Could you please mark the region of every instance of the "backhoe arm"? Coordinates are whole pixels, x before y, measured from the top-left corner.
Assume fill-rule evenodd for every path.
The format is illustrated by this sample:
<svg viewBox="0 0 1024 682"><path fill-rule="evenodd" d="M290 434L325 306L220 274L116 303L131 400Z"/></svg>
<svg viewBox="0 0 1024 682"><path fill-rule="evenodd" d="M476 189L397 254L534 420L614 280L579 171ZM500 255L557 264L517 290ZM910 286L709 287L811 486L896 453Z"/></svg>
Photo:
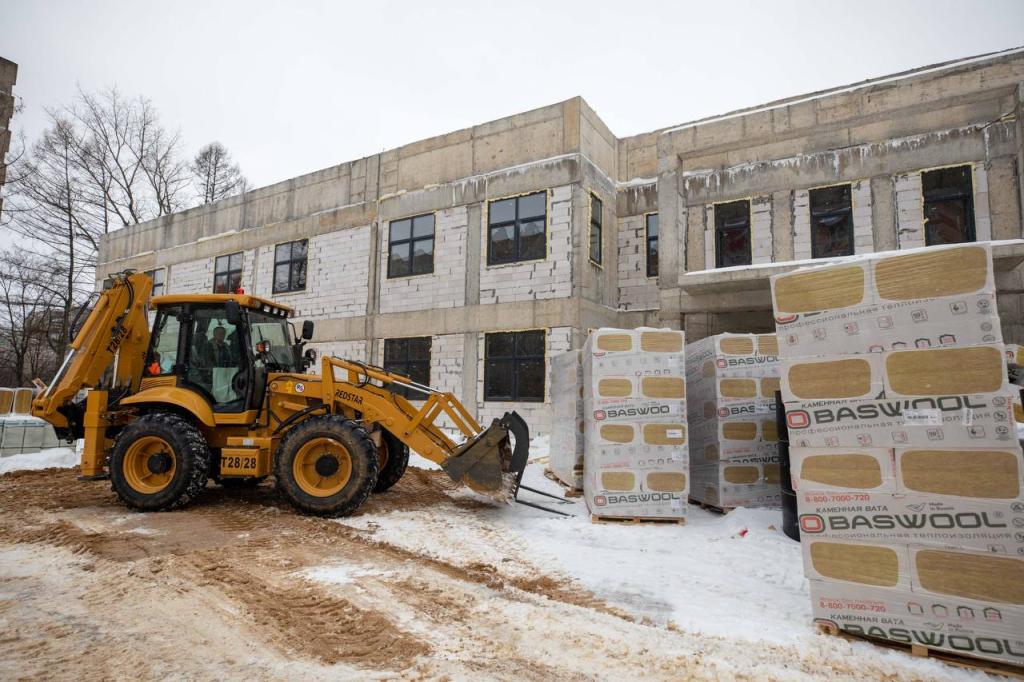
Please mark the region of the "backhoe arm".
<svg viewBox="0 0 1024 682"><path fill-rule="evenodd" d="M509 412L486 428L482 428L455 395L417 384L408 378L362 363L325 356L322 362L324 403L340 403L361 414L366 421L381 424L414 451L438 464L456 482L465 483L478 492L503 500L515 498L529 454L529 428L517 413ZM424 403L418 408L392 390L392 385L415 389L424 396ZM444 416L464 437L458 444L442 431L436 422ZM344 379L336 376L335 369L345 373Z"/></svg>
<svg viewBox="0 0 1024 682"><path fill-rule="evenodd" d="M32 414L51 423L60 434L73 438L82 437L84 405L73 402L81 390L97 388L113 391L120 389L127 393L138 391L149 340L147 310L152 284L150 277L143 273L125 273L114 276L112 286L102 292L82 327L72 342L62 365L49 385L33 402Z"/></svg>

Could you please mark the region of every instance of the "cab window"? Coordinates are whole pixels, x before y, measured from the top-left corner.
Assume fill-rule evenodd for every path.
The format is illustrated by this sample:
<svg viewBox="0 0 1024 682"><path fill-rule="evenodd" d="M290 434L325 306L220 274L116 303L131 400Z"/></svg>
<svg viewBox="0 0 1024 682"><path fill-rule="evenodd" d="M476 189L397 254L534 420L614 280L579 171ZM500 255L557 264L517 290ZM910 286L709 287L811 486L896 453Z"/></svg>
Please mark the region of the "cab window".
<svg viewBox="0 0 1024 682"><path fill-rule="evenodd" d="M180 307L160 308L155 321L151 337L150 350L147 359L147 375L153 376L170 374L174 373L178 360L179 338L181 322L180 317L182 311Z"/></svg>
<svg viewBox="0 0 1024 682"><path fill-rule="evenodd" d="M244 408L247 380L241 334L238 328L227 321L223 306L209 308L197 307L192 310L191 333L189 337L189 359L186 377L189 382L202 389L212 401L215 411L239 411Z"/></svg>
<svg viewBox="0 0 1024 682"><path fill-rule="evenodd" d="M266 367L272 371L293 372L301 372L302 368L291 338L288 323L285 319L250 310L249 315L249 335L254 363L257 367ZM261 353L259 349L261 344L265 350Z"/></svg>

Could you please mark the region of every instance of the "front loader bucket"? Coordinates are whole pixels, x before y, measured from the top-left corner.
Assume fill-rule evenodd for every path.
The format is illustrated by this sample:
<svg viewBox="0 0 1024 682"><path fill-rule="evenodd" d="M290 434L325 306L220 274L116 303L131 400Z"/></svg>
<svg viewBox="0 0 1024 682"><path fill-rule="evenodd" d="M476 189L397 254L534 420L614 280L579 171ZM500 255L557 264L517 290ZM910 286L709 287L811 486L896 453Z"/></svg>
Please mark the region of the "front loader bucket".
<svg viewBox="0 0 1024 682"><path fill-rule="evenodd" d="M507 502L515 499L528 458L529 448L529 428L523 419L515 412L508 412L500 419L495 419L490 427L458 448L442 465L442 469L456 482L465 484L475 491L501 501ZM514 447L510 441L510 435L515 442Z"/></svg>

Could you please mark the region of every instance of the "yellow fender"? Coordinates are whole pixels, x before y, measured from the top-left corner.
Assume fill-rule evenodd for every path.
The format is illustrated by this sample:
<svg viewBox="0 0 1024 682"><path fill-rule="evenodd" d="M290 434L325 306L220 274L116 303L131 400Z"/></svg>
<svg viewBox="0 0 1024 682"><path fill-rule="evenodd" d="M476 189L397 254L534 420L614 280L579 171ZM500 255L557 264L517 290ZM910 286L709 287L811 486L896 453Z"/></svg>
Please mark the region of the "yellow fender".
<svg viewBox="0 0 1024 682"><path fill-rule="evenodd" d="M167 404L176 406L184 409L193 415L198 421L207 426L211 427L215 426L214 414L209 403L196 393L190 390L171 386L158 386L143 390L129 397L119 401L119 406L129 406L145 404Z"/></svg>

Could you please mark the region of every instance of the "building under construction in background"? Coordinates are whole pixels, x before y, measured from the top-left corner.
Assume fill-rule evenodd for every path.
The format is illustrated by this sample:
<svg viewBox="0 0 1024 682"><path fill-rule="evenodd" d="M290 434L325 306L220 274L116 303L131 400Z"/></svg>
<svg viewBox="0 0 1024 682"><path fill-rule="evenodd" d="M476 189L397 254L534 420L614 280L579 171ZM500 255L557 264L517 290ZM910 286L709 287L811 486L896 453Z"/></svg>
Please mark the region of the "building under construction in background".
<svg viewBox="0 0 1024 682"><path fill-rule="evenodd" d="M624 138L616 137L582 98L577 98L400 147L111 233L102 240L97 278L129 268L153 272L158 294L236 290L276 299L316 322L315 346L324 352L372 362L457 394L484 421L516 408L542 434L550 423L549 358L582 344L589 328L659 326L686 330L688 343L716 333L774 331L768 276L794 268L799 261L967 241L1021 239L1024 155L1024 48L935 65ZM1006 343L1024 343L1024 243L994 245L1000 318Z"/></svg>
<svg viewBox="0 0 1024 682"><path fill-rule="evenodd" d="M12 87L16 84L18 65L0 56L0 211L3 211L3 185L5 184L7 167L5 161L5 156L10 147L11 137L10 121L13 115L15 104Z"/></svg>

